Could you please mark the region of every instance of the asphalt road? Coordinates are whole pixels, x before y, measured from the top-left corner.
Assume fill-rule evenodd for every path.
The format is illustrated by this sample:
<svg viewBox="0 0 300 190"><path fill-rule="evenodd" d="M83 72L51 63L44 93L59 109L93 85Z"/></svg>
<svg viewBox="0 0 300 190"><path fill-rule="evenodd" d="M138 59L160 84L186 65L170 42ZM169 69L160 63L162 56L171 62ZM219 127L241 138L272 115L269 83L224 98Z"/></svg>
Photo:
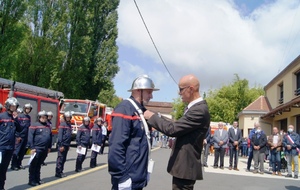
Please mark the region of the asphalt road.
<svg viewBox="0 0 300 190"><path fill-rule="evenodd" d="M83 166L86 170L79 173L74 173L76 156L75 149L74 147L70 149L65 167L65 172L68 176L65 178L59 179L54 176L55 172L55 162L57 154L56 152L51 152L46 161L48 165L42 167L41 176L45 184L30 189L40 189L51 190L66 189L79 190L98 189L107 190L111 189L110 180L110 176L107 169L107 148L105 152L106 154L98 156L98 167L91 169L89 168L90 154L89 150ZM257 174L247 173L244 170L245 159L240 159L240 163L239 167L241 171L234 171L214 169L210 166L209 168L205 168L204 176L204 180L196 182L195 189L231 190L235 189L242 190L296 190L300 189L300 180L288 179L268 174L261 175ZM145 189L166 190L171 189L171 183L172 177L165 171L170 153L170 149L160 148L162 149L157 149L152 152L152 157L155 161L154 171L149 184ZM15 171L8 170L5 189L13 189L18 190L30 188L27 184L28 180L28 167L25 170ZM207 164L211 165L213 158L211 155ZM28 161L28 157L27 155L23 162L24 166Z"/></svg>

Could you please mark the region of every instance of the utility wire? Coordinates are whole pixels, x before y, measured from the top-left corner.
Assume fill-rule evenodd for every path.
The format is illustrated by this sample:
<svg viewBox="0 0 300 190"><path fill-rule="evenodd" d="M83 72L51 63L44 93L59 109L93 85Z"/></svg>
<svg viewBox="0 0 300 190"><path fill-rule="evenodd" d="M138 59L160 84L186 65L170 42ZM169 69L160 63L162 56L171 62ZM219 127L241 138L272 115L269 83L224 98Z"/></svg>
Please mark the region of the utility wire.
<svg viewBox="0 0 300 190"><path fill-rule="evenodd" d="M298 32L295 35L294 39L290 45L289 43L291 38L291 34L294 28L297 14L299 9L298 8L295 12L293 19L292 25L289 33L288 39L287 39L283 54L282 60L283 61L279 62L278 71L279 74L281 67L284 63L289 52L292 47L295 40L297 36Z"/></svg>
<svg viewBox="0 0 300 190"><path fill-rule="evenodd" d="M138 11L144 25L151 40L157 53L165 68L169 74L171 78L172 78L176 85L177 85L177 82L176 81L169 70L164 61L154 41L146 24L144 19L138 6L136 2L136 0L134 0L135 5Z"/></svg>

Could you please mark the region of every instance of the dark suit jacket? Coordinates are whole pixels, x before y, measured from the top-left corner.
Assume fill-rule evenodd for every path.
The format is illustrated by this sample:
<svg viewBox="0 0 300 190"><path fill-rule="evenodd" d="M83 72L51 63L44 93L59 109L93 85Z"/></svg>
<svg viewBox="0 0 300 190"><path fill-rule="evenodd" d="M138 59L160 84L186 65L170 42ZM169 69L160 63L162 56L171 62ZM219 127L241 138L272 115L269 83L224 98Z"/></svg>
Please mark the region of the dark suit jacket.
<svg viewBox="0 0 300 190"><path fill-rule="evenodd" d="M261 153L265 153L266 149L267 139L266 135L262 133L261 132L258 138L258 133L255 133L252 137L251 141L251 145L254 146L258 146L260 147L259 152ZM255 151L254 148L253 150Z"/></svg>
<svg viewBox="0 0 300 190"><path fill-rule="evenodd" d="M190 107L186 113L178 120L174 122L168 120L155 114L148 120L149 125L155 128L168 136L177 137L172 148L172 152L169 161L168 165L167 170L172 176L182 179L197 180L203 180L201 158L201 153L203 146L203 141L204 139L210 124L210 116L207 104L205 100L203 100Z"/></svg>
<svg viewBox="0 0 300 190"><path fill-rule="evenodd" d="M233 127L229 129L228 133L229 143L229 147L237 147L233 145L234 141L238 141L239 145L242 141L242 136L241 131L238 127L237 129L237 133L236 135Z"/></svg>

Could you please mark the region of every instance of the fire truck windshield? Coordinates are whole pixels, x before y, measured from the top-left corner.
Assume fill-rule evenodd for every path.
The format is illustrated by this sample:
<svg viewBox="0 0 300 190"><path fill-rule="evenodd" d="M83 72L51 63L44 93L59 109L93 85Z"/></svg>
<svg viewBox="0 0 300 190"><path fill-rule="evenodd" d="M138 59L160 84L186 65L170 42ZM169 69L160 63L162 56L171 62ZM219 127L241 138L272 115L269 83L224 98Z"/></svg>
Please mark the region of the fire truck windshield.
<svg viewBox="0 0 300 190"><path fill-rule="evenodd" d="M87 113L88 105L87 103L83 103L71 102L64 102L64 104L62 106L61 111L71 111L81 113Z"/></svg>

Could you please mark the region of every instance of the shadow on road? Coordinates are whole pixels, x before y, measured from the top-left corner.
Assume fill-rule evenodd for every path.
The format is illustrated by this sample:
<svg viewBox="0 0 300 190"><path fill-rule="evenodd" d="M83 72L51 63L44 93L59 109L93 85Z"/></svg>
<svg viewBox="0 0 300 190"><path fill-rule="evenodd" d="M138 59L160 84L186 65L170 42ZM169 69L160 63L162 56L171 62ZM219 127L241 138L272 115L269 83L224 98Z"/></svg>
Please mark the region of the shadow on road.
<svg viewBox="0 0 300 190"><path fill-rule="evenodd" d="M296 186L286 186L284 187L288 190L299 190L300 188Z"/></svg>

